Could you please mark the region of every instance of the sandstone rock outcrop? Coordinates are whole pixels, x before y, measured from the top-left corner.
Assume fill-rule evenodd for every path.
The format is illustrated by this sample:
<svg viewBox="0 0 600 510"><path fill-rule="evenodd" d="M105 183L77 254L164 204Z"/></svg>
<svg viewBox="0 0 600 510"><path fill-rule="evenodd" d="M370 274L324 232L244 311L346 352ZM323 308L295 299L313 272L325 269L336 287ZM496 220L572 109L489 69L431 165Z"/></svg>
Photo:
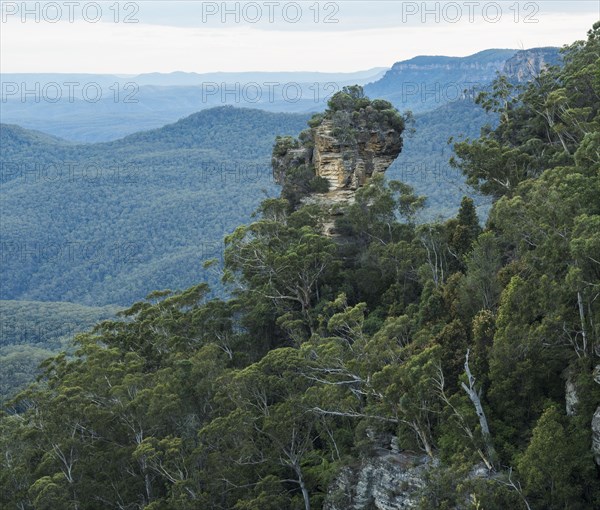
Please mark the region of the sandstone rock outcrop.
<svg viewBox="0 0 600 510"><path fill-rule="evenodd" d="M401 133L392 129L378 129L375 125L370 125L367 119L363 117L359 117L354 143L348 147L335 135L335 126L332 120L326 120L315 129L313 161L316 175L324 178L328 181L330 192L345 190L354 191L364 184L368 178L377 173L384 173L397 157L402 149L402 140Z"/></svg>
<svg viewBox="0 0 600 510"><path fill-rule="evenodd" d="M573 374L571 370L567 370L564 375L566 380L565 383L565 408L567 416L575 416L578 403L579 405L579 397L576 384L573 378Z"/></svg>
<svg viewBox="0 0 600 510"><path fill-rule="evenodd" d="M298 140L288 137L278 139L273 152L272 164L274 180L283 186L282 193L284 197L301 195L299 203L316 203L330 209L331 218L339 213L339 207L353 202L355 191L365 185L373 175L385 172L401 152L403 140L404 118L386 101L377 100L371 101L355 89L354 96L345 92L333 97L340 104L330 103L330 109L310 123L312 127L301 134ZM316 179L327 191L312 190L310 179ZM327 222L326 234L331 234L332 220Z"/></svg>
<svg viewBox="0 0 600 510"><path fill-rule="evenodd" d="M432 459L427 456L379 448L375 453L361 460L359 464L342 468L329 487L322 510L401 510L417 508L423 495L423 491L433 471L441 466L439 459ZM473 466L466 478L467 480L502 478L504 474L491 472L482 463ZM469 501L465 500L465 506Z"/></svg>

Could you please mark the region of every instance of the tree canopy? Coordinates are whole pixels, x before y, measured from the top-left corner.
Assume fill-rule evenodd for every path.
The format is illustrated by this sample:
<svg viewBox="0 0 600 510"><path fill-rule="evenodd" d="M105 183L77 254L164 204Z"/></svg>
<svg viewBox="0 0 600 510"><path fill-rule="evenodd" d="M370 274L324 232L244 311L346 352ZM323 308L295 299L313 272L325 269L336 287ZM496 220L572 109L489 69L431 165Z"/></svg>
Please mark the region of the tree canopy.
<svg viewBox="0 0 600 510"><path fill-rule="evenodd" d="M551 69L524 89L506 94L506 83L499 79L497 92L482 105L499 110L500 126L456 147L457 161L472 183L496 199L483 229L470 199L464 199L457 217L427 224L413 221L423 201L408 185L375 177L361 189L339 225L350 242L338 244L321 234L322 212L313 204L291 211L285 198L264 200L251 224L239 227L226 238L224 281L233 289L231 299L210 299L208 285L202 282L182 292L157 292L77 338L77 353L57 355L45 362L43 376L13 399L0 418L0 502L8 508L37 509L311 509L322 508L332 481L344 469L373 454L375 434L394 438L404 451L419 452L433 460L418 498L420 509L455 508L581 510L598 507L600 484L592 450L591 419L600 402L594 371L599 362L600 286L600 155L598 83L600 26L597 22L587 38L564 49L565 69ZM359 103L364 99L351 88L335 101ZM487 473L483 478L471 474L479 467Z"/></svg>

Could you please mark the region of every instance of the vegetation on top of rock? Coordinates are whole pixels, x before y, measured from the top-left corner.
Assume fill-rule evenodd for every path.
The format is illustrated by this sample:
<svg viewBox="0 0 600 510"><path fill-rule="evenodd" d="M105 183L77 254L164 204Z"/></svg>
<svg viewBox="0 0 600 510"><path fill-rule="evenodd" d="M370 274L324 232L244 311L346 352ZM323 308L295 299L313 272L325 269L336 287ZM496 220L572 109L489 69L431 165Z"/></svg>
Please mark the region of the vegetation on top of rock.
<svg viewBox="0 0 600 510"><path fill-rule="evenodd" d="M314 115L308 122L309 128L300 133L299 137L277 137L272 154L273 173L276 181L282 185L282 197L288 200L292 209L298 207L304 197L312 193L324 193L329 190L343 188L354 190L375 172L384 172L402 149L402 134L408 121L412 120L411 114L402 115L387 101L378 99L372 100L365 96L362 86L347 86L331 97L326 112ZM386 162L378 166L374 161L380 157Z"/></svg>

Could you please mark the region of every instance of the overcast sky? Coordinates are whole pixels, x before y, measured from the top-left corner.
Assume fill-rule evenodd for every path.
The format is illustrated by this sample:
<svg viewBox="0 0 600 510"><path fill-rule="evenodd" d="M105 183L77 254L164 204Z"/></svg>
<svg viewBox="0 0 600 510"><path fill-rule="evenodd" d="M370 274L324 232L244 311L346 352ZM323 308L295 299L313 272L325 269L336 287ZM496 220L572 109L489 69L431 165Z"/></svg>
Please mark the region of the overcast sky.
<svg viewBox="0 0 600 510"><path fill-rule="evenodd" d="M382 1L312 1L289 2L283 0L239 2L161 1L88 2L84 0L23 2L2 0L2 18L0 28L0 71L5 72L58 72L135 74L144 72L289 71L349 72L376 67L390 67L394 62L422 54L464 56L489 48L528 48L538 46L559 46L585 37L586 32L600 17L600 1L504 1L408 2L396 0Z"/></svg>

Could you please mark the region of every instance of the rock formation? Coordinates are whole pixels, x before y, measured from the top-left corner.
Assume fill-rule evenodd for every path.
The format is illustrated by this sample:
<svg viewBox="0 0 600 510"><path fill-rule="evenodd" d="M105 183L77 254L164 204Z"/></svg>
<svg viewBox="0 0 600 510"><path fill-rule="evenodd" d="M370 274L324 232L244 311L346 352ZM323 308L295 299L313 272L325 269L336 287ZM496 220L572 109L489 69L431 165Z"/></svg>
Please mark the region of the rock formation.
<svg viewBox="0 0 600 510"><path fill-rule="evenodd" d="M282 196L289 199L294 207L300 204L316 203L328 209L330 216L334 216L340 207L352 202L357 189L364 185L375 174L385 172L402 150L402 133L404 129L404 118L386 101L377 100L371 101L363 96L361 87L353 87L333 96L329 104L330 108L322 115L313 117L310 129L302 133L298 140L288 137L278 139L274 148L272 162L274 179L283 186ZM333 222L329 221L325 233L332 235Z"/></svg>
<svg viewBox="0 0 600 510"><path fill-rule="evenodd" d="M535 48L519 51L511 58L506 61L502 72L512 80L520 83L530 81L541 73L546 67L561 64L559 49L552 47L545 48Z"/></svg>
<svg viewBox="0 0 600 510"><path fill-rule="evenodd" d="M344 467L330 486L323 508L325 510L362 510L373 508L380 510L397 510L415 508L418 502L418 493L425 483L424 474L431 463L427 457L401 453L392 453L383 450L379 455L364 460L358 467Z"/></svg>
<svg viewBox="0 0 600 510"><path fill-rule="evenodd" d="M441 467L440 459L432 459L425 455L378 448L376 452L361 460L358 464L343 467L329 486L322 510L401 510L417 508L423 495L423 491L435 470ZM489 479L502 479L504 474L490 472L482 462L472 467L464 480ZM469 502L465 500L465 508Z"/></svg>
<svg viewBox="0 0 600 510"><path fill-rule="evenodd" d="M365 115L358 118L354 144L346 147L335 134L335 124L330 120L324 120L322 124L315 129L313 161L316 175L324 178L328 181L330 194L335 194L341 191L355 191L367 181L369 177L377 173L384 173L400 153L402 146L401 133L392 129L380 129L368 122L368 109Z"/></svg>
<svg viewBox="0 0 600 510"><path fill-rule="evenodd" d="M565 408L567 416L575 416L577 407L579 403L579 397L576 384L575 384L573 371L569 370L566 370L564 375L565 379Z"/></svg>

